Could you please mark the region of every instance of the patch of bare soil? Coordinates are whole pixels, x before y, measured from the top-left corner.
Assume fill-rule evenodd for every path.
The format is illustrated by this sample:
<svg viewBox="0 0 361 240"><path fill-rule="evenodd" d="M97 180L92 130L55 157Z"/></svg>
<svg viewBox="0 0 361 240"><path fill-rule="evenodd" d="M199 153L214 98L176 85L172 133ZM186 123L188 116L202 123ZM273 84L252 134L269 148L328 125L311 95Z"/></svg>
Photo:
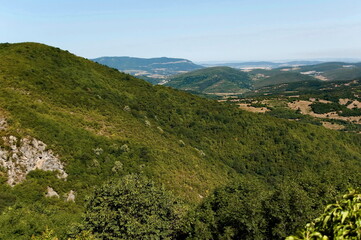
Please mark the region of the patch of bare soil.
<svg viewBox="0 0 361 240"><path fill-rule="evenodd" d="M320 80L323 81L328 81L328 78L324 76L320 75L316 75L318 76L314 76L315 78Z"/></svg>
<svg viewBox="0 0 361 240"><path fill-rule="evenodd" d="M238 95L247 91L238 91L240 92L230 93L223 93L225 92L221 93L223 92L217 93L219 92L212 92L214 93L210 92L207 92L207 94L211 95L224 96L222 97L227 96L231 96Z"/></svg>
<svg viewBox="0 0 361 240"><path fill-rule="evenodd" d="M335 123L326 122L322 122L322 125L326 128L334 130L340 130L345 128L346 127Z"/></svg>
<svg viewBox="0 0 361 240"><path fill-rule="evenodd" d="M332 102L327 100L319 99L318 102L323 103L332 103Z"/></svg>
<svg viewBox="0 0 361 240"><path fill-rule="evenodd" d="M345 99L339 99L339 104L341 105L345 105L351 100L347 98Z"/></svg>
<svg viewBox="0 0 361 240"><path fill-rule="evenodd" d="M313 112L310 106L312 103L312 101L307 101L301 100L303 101L297 101L290 103L288 103L288 107L291 109L296 110L300 109L301 113L303 114L307 114L313 117L319 118L323 118L332 119L342 120L359 124L361 124L361 116L352 116L346 117L340 116L336 113L338 112L332 112L324 114L317 114Z"/></svg>
<svg viewBox="0 0 361 240"><path fill-rule="evenodd" d="M299 100L300 101L296 101L288 103L288 107L293 110L300 110L301 114L310 114L311 111L312 113L310 105L314 102L311 101Z"/></svg>
<svg viewBox="0 0 361 240"><path fill-rule="evenodd" d="M251 112L258 113L264 113L271 110L267 109L269 108L264 107L258 108L250 106L250 104L240 103L242 104L238 104L241 109Z"/></svg>
<svg viewBox="0 0 361 240"><path fill-rule="evenodd" d="M361 107L361 102L360 102L357 100L354 101L350 104L347 106L347 108L352 109L356 108L360 109Z"/></svg>

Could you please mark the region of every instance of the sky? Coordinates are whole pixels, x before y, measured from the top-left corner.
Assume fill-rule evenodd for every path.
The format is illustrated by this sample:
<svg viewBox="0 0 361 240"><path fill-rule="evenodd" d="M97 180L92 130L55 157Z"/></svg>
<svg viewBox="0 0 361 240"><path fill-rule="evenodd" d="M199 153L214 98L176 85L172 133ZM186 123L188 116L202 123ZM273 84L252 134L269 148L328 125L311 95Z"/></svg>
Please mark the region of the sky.
<svg viewBox="0 0 361 240"><path fill-rule="evenodd" d="M361 0L355 0L117 0L0 0L0 42L39 42L64 49L82 57L91 58L106 56L161 57L175 57L186 58L196 62L219 61L244 61L349 58L361 59Z"/></svg>

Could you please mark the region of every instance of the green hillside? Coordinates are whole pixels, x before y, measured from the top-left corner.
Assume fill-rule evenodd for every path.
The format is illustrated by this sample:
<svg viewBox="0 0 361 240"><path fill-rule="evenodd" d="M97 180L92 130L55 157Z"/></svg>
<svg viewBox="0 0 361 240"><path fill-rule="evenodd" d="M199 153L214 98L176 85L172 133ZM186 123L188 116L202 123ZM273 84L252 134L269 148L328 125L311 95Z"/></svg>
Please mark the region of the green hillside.
<svg viewBox="0 0 361 240"><path fill-rule="evenodd" d="M281 73L273 74L268 77L261 80L255 81L254 82L254 87L257 88L262 88L260 87L275 85L285 83L300 82L316 80L316 79L310 76L299 74L301 73L285 72L279 72Z"/></svg>
<svg viewBox="0 0 361 240"><path fill-rule="evenodd" d="M166 85L176 88L184 90L192 91L209 94L224 93L241 93L250 88L251 88L251 82L247 74L239 70L233 68L227 67L210 67L212 68L207 68L190 72L172 77Z"/></svg>
<svg viewBox="0 0 361 240"><path fill-rule="evenodd" d="M301 74L297 72L285 72L278 69L267 70L261 69L256 69L249 72L244 72L240 70L228 67L211 67L206 69L197 70L169 78L169 82L164 85L170 86L175 88L197 93L208 94L225 95L234 94L232 95L241 94L253 89L284 83L299 82L318 80L311 76Z"/></svg>
<svg viewBox="0 0 361 240"><path fill-rule="evenodd" d="M352 80L361 77L361 68L360 63L354 63L334 62L327 62L329 63L316 64L318 65L303 66L297 71L303 72L314 71L319 72L319 74L325 77L330 81L345 80Z"/></svg>
<svg viewBox="0 0 361 240"><path fill-rule="evenodd" d="M279 84L300 82L317 81L344 81L356 79L361 77L361 67L360 63L327 62L318 64L294 67L285 66L272 69L249 69L245 72L229 67L211 67L182 74L169 78L169 82L165 85L192 92L205 94L232 95L242 94L251 90Z"/></svg>
<svg viewBox="0 0 361 240"><path fill-rule="evenodd" d="M257 88L256 90L248 92L244 94L245 97L268 96L286 96L303 95L307 98L320 98L324 99L333 98L350 98L350 99L357 98L357 96L360 91L360 79L356 79L345 81L344 80L338 81L314 81L292 82L267 86Z"/></svg>
<svg viewBox="0 0 361 240"><path fill-rule="evenodd" d="M2 166L0 176L0 239L28 239L32 235L39 235L49 227L61 239L74 236L74 225L83 223L84 202L88 195L105 182L120 179L129 174L138 174L154 180L158 187L162 185L184 204L181 225L173 237L179 239L220 239L227 236L231 239L279 239L289 235L319 214L325 204L350 186L358 187L361 174L360 135L332 131L320 127L242 111L235 106L201 98L181 91L162 86L154 86L144 81L53 47L35 43L0 44L0 156L5 151L11 152L23 146L25 139L35 138L47 144L45 151L51 150L60 159L68 176L66 180L57 178L56 173L39 170L31 171L23 182L11 188L6 182L9 176L8 169ZM244 73L223 68L232 77L228 84L235 84L239 87L249 87L250 81ZM60 198L45 198L47 187L51 187L59 194ZM76 192L75 203L65 201L63 196L71 190ZM221 80L216 78L212 84L196 85L197 89L210 89ZM11 135L18 139L11 145ZM1 119L6 119L7 124L1 123ZM37 145L33 141L29 148Z"/></svg>

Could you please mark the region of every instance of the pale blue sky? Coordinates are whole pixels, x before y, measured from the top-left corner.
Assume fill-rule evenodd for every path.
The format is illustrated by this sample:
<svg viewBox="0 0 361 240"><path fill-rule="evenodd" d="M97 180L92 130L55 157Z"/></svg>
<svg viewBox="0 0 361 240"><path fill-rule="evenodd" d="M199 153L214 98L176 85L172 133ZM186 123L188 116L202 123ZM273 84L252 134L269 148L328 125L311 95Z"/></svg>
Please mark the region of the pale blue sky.
<svg viewBox="0 0 361 240"><path fill-rule="evenodd" d="M330 58L361 58L361 0L118 0L0 0L0 42L20 42L29 41L40 42L65 49L78 55L89 58L104 56L158 57L162 56L187 58L194 61L229 61Z"/></svg>

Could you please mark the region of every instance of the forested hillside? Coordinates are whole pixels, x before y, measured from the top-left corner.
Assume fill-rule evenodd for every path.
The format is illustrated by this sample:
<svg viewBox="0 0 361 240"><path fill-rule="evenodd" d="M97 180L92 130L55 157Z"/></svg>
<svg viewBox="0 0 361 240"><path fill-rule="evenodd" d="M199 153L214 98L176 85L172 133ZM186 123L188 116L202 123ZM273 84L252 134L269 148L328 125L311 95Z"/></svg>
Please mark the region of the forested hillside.
<svg viewBox="0 0 361 240"><path fill-rule="evenodd" d="M253 91L257 92L262 91L264 87L270 87L282 84L306 84L311 81L319 84L335 81L350 81L361 77L361 68L359 63L330 62L304 66L300 63L295 62L293 66L268 66L266 62L260 62L259 68L251 65L247 67L235 64L230 66L236 67L241 69L232 68L223 66L221 67L211 67L169 77L166 84L168 86L204 95L207 97L218 96L233 96L242 94L249 95L249 91Z"/></svg>
<svg viewBox="0 0 361 240"><path fill-rule="evenodd" d="M1 168L0 203L0 239L28 239L32 235L39 236L48 228L61 239L73 238L83 230L97 238L112 231L112 239L146 235L151 232L154 239L279 239L289 235L322 212L323 207L337 195L351 186L356 187L360 185L361 170L360 135L332 131L311 124L301 123L245 112L232 105L202 98L163 86L154 86L144 81L53 47L35 43L0 44L0 164ZM124 197L128 204L141 204L155 201L160 208L169 211L145 210L140 219L147 219L141 223L133 219L123 219L121 214L114 219L109 219L109 226L103 225L106 214L114 196L122 196L125 190L138 197L136 202ZM9 186L9 177L14 175L14 169L26 177ZM29 159L36 161L18 168L12 162L26 164ZM51 166L46 165L42 159L52 159ZM48 187L52 188L59 197L48 197L53 193ZM71 191L75 192L75 198L69 198ZM152 218L159 222L159 226L155 226ZM51 167L58 171L46 171ZM105 201L102 194L108 196ZM94 218L99 212L99 219Z"/></svg>
<svg viewBox="0 0 361 240"><path fill-rule="evenodd" d="M234 94L241 93L251 88L252 88L251 81L248 75L240 70L228 67L212 67L210 68L202 69L183 74L177 75L170 78L168 83L166 83L166 86L170 86L175 88L207 94L211 94L234 93Z"/></svg>

